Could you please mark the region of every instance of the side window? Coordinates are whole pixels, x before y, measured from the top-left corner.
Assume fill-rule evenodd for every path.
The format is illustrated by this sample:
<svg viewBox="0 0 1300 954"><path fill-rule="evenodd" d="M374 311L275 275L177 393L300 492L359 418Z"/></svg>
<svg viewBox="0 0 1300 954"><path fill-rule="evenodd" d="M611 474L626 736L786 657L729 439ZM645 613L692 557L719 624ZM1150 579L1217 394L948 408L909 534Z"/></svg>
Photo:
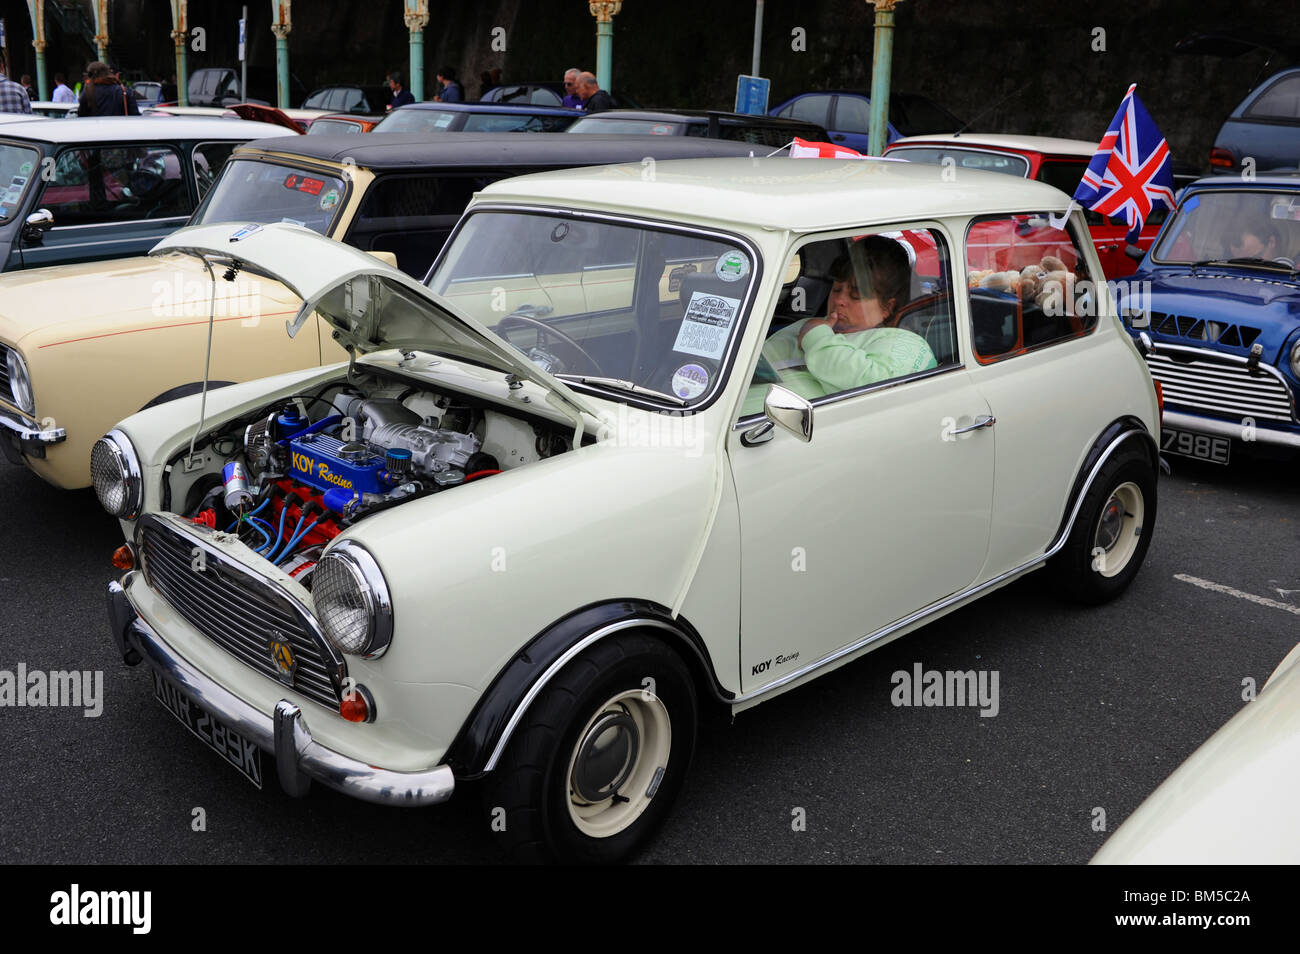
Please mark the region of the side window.
<svg viewBox="0 0 1300 954"><path fill-rule="evenodd" d="M1247 114L1250 118L1266 118L1296 120L1300 118L1300 75L1282 79L1267 90L1250 108Z"/></svg>
<svg viewBox="0 0 1300 954"><path fill-rule="evenodd" d="M869 130L869 106L865 100L854 96L841 95L836 98L836 109L834 123L836 130L856 134L867 134Z"/></svg>
<svg viewBox="0 0 1300 954"><path fill-rule="evenodd" d="M967 232L967 276L975 358L983 364L1024 353L1031 349L1086 335L1096 327L1098 301L1080 247L1072 233L1052 226L1047 214L1019 214L974 220Z"/></svg>
<svg viewBox="0 0 1300 954"><path fill-rule="evenodd" d="M210 142L197 145L193 151L194 172L200 200L205 195L238 144L237 142Z"/></svg>
<svg viewBox="0 0 1300 954"><path fill-rule="evenodd" d="M346 239L346 243L365 251L385 251L394 253L400 270L417 278L424 276L474 193L499 178L492 176L425 175L421 176L389 176L379 179L370 187Z"/></svg>
<svg viewBox="0 0 1300 954"><path fill-rule="evenodd" d="M317 91L307 98L303 103L302 109L323 109L328 98L328 91Z"/></svg>
<svg viewBox="0 0 1300 954"><path fill-rule="evenodd" d="M355 88L345 88L342 92L342 105L338 111L349 112L361 110L363 106L364 96L362 90Z"/></svg>
<svg viewBox="0 0 1300 954"><path fill-rule="evenodd" d="M183 176L182 158L172 146L145 146L78 148L63 151L56 160L54 178L46 185L39 204L53 213L56 226L75 225L181 216L187 216L194 210Z"/></svg>
<svg viewBox="0 0 1300 954"><path fill-rule="evenodd" d="M791 118L811 122L826 128L830 104L832 100L831 95L809 95L797 100L794 104L790 114Z"/></svg>
<svg viewBox="0 0 1300 954"><path fill-rule="evenodd" d="M951 262L948 247L939 231L925 228L902 229L808 242L797 249L784 274L784 283L742 414L760 413L768 384L779 383L811 401L958 363Z"/></svg>

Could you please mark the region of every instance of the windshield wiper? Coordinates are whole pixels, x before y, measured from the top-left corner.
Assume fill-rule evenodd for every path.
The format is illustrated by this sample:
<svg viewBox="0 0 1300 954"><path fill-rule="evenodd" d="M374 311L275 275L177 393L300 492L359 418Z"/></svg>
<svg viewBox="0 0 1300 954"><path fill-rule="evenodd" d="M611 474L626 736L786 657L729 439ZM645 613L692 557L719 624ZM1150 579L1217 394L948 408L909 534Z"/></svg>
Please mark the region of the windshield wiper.
<svg viewBox="0 0 1300 954"><path fill-rule="evenodd" d="M668 401L682 407L687 406L687 401L675 395L647 388L627 380L610 377L595 376L566 373L559 373L553 376L562 380L591 385L604 386L632 393L651 396Z"/></svg>
<svg viewBox="0 0 1300 954"><path fill-rule="evenodd" d="M1190 267L1194 269L1199 267L1246 266L1267 268L1271 270L1279 270L1294 274L1298 269L1294 266L1278 261L1252 257L1236 257L1228 259L1206 260L1191 263Z"/></svg>

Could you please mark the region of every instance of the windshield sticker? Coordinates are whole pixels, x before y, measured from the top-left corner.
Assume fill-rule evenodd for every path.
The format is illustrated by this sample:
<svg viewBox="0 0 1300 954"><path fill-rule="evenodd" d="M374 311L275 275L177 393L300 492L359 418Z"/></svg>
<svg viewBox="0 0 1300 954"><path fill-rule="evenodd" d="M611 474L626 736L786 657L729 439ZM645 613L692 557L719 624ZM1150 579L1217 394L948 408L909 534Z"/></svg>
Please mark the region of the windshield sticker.
<svg viewBox="0 0 1300 954"><path fill-rule="evenodd" d="M672 390L674 394L683 399L692 399L698 397L706 391L709 381L709 375L705 368L697 364L688 364L677 369L674 373L672 380Z"/></svg>
<svg viewBox="0 0 1300 954"><path fill-rule="evenodd" d="M287 217L282 217L281 222L283 223L296 225L302 227L308 227L305 221L295 219Z"/></svg>
<svg viewBox="0 0 1300 954"><path fill-rule="evenodd" d="M1192 196L1183 204L1182 211L1186 213L1189 213L1196 209L1200 204L1200 196Z"/></svg>
<svg viewBox="0 0 1300 954"><path fill-rule="evenodd" d="M250 236L261 230L261 226L255 223L243 226L230 235L229 242L237 242Z"/></svg>
<svg viewBox="0 0 1300 954"><path fill-rule="evenodd" d="M444 128L450 125L454 117L450 115L442 115L437 118L434 124L435 128Z"/></svg>
<svg viewBox="0 0 1300 954"><path fill-rule="evenodd" d="M319 205L320 209L327 211L334 208L339 203L341 193L336 189L329 189L322 194L320 198Z"/></svg>
<svg viewBox="0 0 1300 954"><path fill-rule="evenodd" d="M651 127L650 131L652 135L667 135L671 133L671 127L663 124L656 124Z"/></svg>
<svg viewBox="0 0 1300 954"><path fill-rule="evenodd" d="M715 272L718 278L728 282L740 281L749 273L750 265L748 258L742 253L737 251L731 251L720 256L715 267Z"/></svg>
<svg viewBox="0 0 1300 954"><path fill-rule="evenodd" d="M692 295L673 347L675 351L717 360L722 358L735 316L740 306L740 300L696 291Z"/></svg>
<svg viewBox="0 0 1300 954"><path fill-rule="evenodd" d="M20 165L18 172L21 175L25 176L30 174L33 168L33 164L30 160Z"/></svg>
<svg viewBox="0 0 1300 954"><path fill-rule="evenodd" d="M284 187L289 190L302 192L312 195L319 195L325 184L323 180L313 178L294 173L290 173L284 181Z"/></svg>

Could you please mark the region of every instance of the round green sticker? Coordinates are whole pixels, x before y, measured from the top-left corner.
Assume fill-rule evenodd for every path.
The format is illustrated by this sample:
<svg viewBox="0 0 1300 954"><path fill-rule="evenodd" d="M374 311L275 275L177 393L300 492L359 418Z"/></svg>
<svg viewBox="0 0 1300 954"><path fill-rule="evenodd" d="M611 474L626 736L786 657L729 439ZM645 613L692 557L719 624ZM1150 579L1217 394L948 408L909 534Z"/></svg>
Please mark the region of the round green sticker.
<svg viewBox="0 0 1300 954"><path fill-rule="evenodd" d="M323 193L319 201L319 207L323 210L328 210L334 208L338 203L340 199L340 191L331 189Z"/></svg>
<svg viewBox="0 0 1300 954"><path fill-rule="evenodd" d="M750 265L748 258L742 253L737 251L723 253L716 262L715 271L717 277L724 281L731 282L741 280L749 273Z"/></svg>
<svg viewBox="0 0 1300 954"><path fill-rule="evenodd" d="M33 170L33 163L30 161L25 162L19 167L18 174L22 176L28 175Z"/></svg>

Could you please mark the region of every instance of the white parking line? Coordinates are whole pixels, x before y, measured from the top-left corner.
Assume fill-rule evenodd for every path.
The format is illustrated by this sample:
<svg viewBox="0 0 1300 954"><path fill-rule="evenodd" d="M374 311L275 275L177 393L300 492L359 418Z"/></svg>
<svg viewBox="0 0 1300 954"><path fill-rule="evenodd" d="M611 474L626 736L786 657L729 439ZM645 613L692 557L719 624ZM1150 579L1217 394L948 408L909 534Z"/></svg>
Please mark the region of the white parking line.
<svg viewBox="0 0 1300 954"><path fill-rule="evenodd" d="M1174 579L1205 589L1225 594L1250 601L1257 604L1289 612L1300 616L1300 606L1293 605L1242 591L1226 585L1205 580L1185 574L1175 574Z"/></svg>

